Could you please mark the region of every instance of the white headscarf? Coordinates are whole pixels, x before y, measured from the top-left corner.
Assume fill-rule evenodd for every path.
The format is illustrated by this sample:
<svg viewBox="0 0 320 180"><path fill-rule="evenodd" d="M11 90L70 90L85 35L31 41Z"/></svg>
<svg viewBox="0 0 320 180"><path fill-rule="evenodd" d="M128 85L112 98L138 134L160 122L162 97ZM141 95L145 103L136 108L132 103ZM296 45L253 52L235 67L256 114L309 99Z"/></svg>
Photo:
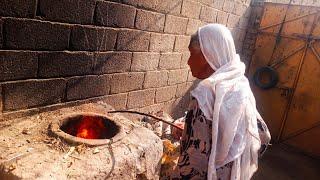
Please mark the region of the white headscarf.
<svg viewBox="0 0 320 180"><path fill-rule="evenodd" d="M240 61L240 57L236 52L234 42L230 31L225 26L217 24L210 24L200 28L198 33L201 50L208 63L215 72L209 78L202 80L199 84L191 93L197 100L200 108L207 119L212 121L212 147L208 167L208 179L216 180L216 169L232 161L234 162L232 168L231 179L241 179L245 180L250 179L253 174L257 169L258 151L260 147L260 142L257 124L257 118L261 118L256 108L256 103L247 79L244 75L245 71L245 65Z"/></svg>

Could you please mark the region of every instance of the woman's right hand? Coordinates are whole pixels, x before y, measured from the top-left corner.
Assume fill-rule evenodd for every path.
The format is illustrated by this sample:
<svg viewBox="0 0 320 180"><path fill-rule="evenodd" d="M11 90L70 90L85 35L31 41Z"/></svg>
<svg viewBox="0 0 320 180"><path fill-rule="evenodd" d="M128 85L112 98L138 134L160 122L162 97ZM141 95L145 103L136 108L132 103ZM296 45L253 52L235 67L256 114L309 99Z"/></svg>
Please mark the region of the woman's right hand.
<svg viewBox="0 0 320 180"><path fill-rule="evenodd" d="M186 123L182 122L178 122L180 121L174 123L174 124L179 127L182 128L181 129L176 129L178 128L172 127L172 136L176 139L180 139L182 135L182 132L184 131L180 130L183 129L184 129L184 124Z"/></svg>

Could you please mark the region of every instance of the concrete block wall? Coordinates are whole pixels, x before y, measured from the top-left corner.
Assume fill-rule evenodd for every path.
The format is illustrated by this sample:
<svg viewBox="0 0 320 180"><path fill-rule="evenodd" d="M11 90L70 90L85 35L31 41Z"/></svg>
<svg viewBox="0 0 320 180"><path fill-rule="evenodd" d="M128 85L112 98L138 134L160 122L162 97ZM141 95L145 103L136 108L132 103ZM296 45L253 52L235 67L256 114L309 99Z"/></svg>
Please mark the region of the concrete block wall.
<svg viewBox="0 0 320 180"><path fill-rule="evenodd" d="M98 101L103 101L112 105L117 109L132 109L144 111L154 111L162 109L177 117L182 115L189 101L189 92L196 79L192 77L187 65L189 54L187 49L190 37L199 27L208 23L221 23L227 25L233 33L238 53L242 54L242 46L250 16L250 0L109 0L0 0L0 112L3 119L76 104Z"/></svg>

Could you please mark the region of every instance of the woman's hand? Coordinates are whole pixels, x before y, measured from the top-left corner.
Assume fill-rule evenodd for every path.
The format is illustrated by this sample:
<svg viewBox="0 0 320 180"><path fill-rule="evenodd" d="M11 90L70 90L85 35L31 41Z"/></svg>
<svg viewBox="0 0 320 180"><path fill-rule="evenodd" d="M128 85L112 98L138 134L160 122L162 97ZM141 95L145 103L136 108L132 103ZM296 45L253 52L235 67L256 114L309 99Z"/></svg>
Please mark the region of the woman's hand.
<svg viewBox="0 0 320 180"><path fill-rule="evenodd" d="M176 139L180 139L182 135L183 130L182 132L181 130L174 127L172 127L172 136ZM182 122L178 122L180 121L174 123L174 124L179 127L183 129L184 129L184 124L186 123Z"/></svg>

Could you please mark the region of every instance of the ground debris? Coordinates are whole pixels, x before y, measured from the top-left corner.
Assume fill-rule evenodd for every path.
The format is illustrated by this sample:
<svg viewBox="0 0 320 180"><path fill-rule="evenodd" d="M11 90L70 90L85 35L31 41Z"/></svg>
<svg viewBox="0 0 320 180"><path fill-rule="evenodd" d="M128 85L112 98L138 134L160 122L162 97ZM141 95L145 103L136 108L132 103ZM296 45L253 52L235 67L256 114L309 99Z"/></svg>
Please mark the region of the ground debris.
<svg viewBox="0 0 320 180"><path fill-rule="evenodd" d="M17 168L17 164L16 163L12 163L8 165L2 165L0 166L0 170L4 171L5 172L10 172L16 169Z"/></svg>
<svg viewBox="0 0 320 180"><path fill-rule="evenodd" d="M29 135L31 135L31 131L27 128L25 128L22 130L22 134Z"/></svg>
<svg viewBox="0 0 320 180"><path fill-rule="evenodd" d="M75 149L74 145L72 148L71 146L69 150L63 157L63 159L67 159L74 151Z"/></svg>
<svg viewBox="0 0 320 180"><path fill-rule="evenodd" d="M93 154L96 154L100 152L99 148L95 148L93 151Z"/></svg>
<svg viewBox="0 0 320 180"><path fill-rule="evenodd" d="M141 125L151 130L158 136L162 139L163 145L163 155L161 159L161 166L160 179L165 179L170 176L173 172L176 166L177 166L179 155L180 144L179 140L174 138L172 134L172 129L169 125L162 122L156 121L150 117L144 116L140 122ZM152 112L148 113L172 123L174 122L178 122L183 121L184 117L180 118L181 119L174 120L171 116L166 113L162 111L155 112L157 113Z"/></svg>
<svg viewBox="0 0 320 180"><path fill-rule="evenodd" d="M172 174L178 162L180 145L178 142L174 142L168 139L162 139L164 151L161 161L161 168L160 177L165 179L165 178L170 176L170 174Z"/></svg>
<svg viewBox="0 0 320 180"><path fill-rule="evenodd" d="M68 145L59 138L53 138L49 137L51 138L47 138L42 141L48 145L46 146L48 146L56 150L63 151L61 152L66 152L66 148L70 146Z"/></svg>
<svg viewBox="0 0 320 180"><path fill-rule="evenodd" d="M79 154L81 154L85 152L87 148L88 147L84 144L79 144L81 145L76 146L75 149Z"/></svg>
<svg viewBox="0 0 320 180"><path fill-rule="evenodd" d="M171 133L171 127L167 124L160 121L157 121L150 117L144 116L140 121L140 125L141 125L153 131L154 131L155 134L161 138L162 138L169 135L170 137ZM149 112L148 114L162 119L166 121L171 123L174 122L174 119L168 114L162 111L157 111L159 112Z"/></svg>

